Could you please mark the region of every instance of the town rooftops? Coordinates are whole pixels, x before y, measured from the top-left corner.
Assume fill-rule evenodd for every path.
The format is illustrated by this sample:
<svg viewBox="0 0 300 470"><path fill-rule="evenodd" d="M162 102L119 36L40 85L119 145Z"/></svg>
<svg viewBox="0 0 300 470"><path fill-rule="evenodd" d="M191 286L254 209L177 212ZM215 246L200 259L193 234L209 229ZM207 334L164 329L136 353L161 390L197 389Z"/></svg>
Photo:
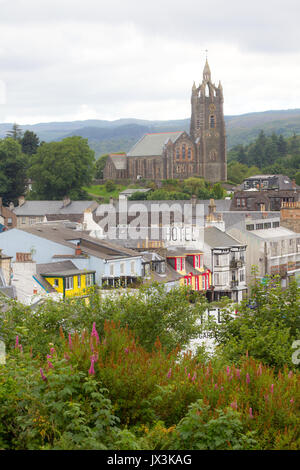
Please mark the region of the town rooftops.
<svg viewBox="0 0 300 470"><path fill-rule="evenodd" d="M221 230L217 228L212 226L213 227L206 227L204 230L204 240L205 244L213 248L227 248L235 246L245 246L245 244L243 244L238 241L231 236Z"/></svg>
<svg viewBox="0 0 300 470"><path fill-rule="evenodd" d="M160 156L163 151L164 146L170 139L174 143L178 137L182 135L184 131L179 131L175 132L165 132L159 133L145 134L131 149L127 154L128 157L143 156Z"/></svg>
<svg viewBox="0 0 300 470"><path fill-rule="evenodd" d="M256 236L265 240L271 240L277 238L285 239L286 238L295 238L296 234L296 233L284 227L280 226L280 227L266 229L262 229L249 232L250 233L255 236Z"/></svg>
<svg viewBox="0 0 300 470"><path fill-rule="evenodd" d="M99 205L94 201L70 201L69 203L62 201L26 201L22 204L12 210L18 216L34 216L57 215L81 214L87 209L91 208L93 211Z"/></svg>
<svg viewBox="0 0 300 470"><path fill-rule="evenodd" d="M131 256L137 257L137 253L132 250L104 240L91 237L84 231L68 229L65 224L61 222L55 223L38 223L31 226L22 228L21 230L36 236L41 237L74 249L74 254L77 244L79 243L83 254L78 256L91 255L103 259L116 259Z"/></svg>
<svg viewBox="0 0 300 470"><path fill-rule="evenodd" d="M71 261L64 261L60 262L56 262L43 264L37 264L37 273L43 276L55 276L59 277L60 276L64 277L68 276L84 274L90 273L94 273L94 270L81 270L76 267Z"/></svg>

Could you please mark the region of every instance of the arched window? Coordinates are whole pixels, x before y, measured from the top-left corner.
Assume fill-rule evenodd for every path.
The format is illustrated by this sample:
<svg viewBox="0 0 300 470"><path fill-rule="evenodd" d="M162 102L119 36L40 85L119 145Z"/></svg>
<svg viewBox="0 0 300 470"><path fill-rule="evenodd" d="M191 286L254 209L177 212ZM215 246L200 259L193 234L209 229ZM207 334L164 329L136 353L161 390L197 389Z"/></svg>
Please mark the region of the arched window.
<svg viewBox="0 0 300 470"><path fill-rule="evenodd" d="M205 96L208 97L210 96L210 92L208 84L205 86Z"/></svg>
<svg viewBox="0 0 300 470"><path fill-rule="evenodd" d="M215 128L215 115L210 115L210 128Z"/></svg>
<svg viewBox="0 0 300 470"><path fill-rule="evenodd" d="M176 160L179 160L180 156L179 148L176 148Z"/></svg>
<svg viewBox="0 0 300 470"><path fill-rule="evenodd" d="M184 160L186 157L186 148L184 144L182 147L182 159Z"/></svg>
<svg viewBox="0 0 300 470"><path fill-rule="evenodd" d="M192 155L191 148L188 148L188 159L191 159Z"/></svg>

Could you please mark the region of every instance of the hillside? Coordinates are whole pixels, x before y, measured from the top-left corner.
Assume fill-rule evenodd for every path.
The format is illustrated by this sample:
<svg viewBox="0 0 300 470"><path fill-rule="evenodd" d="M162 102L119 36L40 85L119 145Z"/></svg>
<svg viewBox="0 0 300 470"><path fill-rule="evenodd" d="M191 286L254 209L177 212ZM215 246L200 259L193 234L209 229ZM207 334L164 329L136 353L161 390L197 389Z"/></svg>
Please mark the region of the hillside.
<svg viewBox="0 0 300 470"><path fill-rule="evenodd" d="M115 121L93 120L66 122L41 123L32 125L21 125L23 130L30 130L36 133L41 140L49 141L60 140L68 136L79 135L88 138L90 146L95 150L97 156L109 152L128 151L135 142L144 134L150 132L163 132L179 130L189 130L189 119L161 121L151 121L136 119L120 119ZM254 140L262 129L267 134L274 132L287 137L293 135L293 133L300 134L300 109L295 109L291 110L281 110L260 112L234 116L225 116L227 135L227 142L228 150L237 144L241 144L245 145ZM4 137L6 133L12 126L12 124L0 124L0 138Z"/></svg>

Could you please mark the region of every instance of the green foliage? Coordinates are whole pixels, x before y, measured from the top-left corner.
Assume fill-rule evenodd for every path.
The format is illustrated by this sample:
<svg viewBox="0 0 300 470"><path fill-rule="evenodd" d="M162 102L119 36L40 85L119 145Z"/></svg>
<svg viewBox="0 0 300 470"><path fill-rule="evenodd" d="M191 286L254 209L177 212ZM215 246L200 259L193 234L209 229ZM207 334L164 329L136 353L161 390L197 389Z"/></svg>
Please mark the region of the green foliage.
<svg viewBox="0 0 300 470"><path fill-rule="evenodd" d="M219 345L219 354L230 361L237 361L247 350L252 357L278 369L287 366L291 368L296 368L292 361L292 343L299 338L300 332L299 310L300 306L299 289L295 281L291 281L286 290L282 290L279 279L270 278L263 285L259 279L255 281L251 289L251 301L245 300L238 306L238 315L234 319L224 312L224 322L219 325L215 325L214 334Z"/></svg>
<svg viewBox="0 0 300 470"><path fill-rule="evenodd" d="M0 193L4 203L7 204L12 201L15 202L19 196L24 195L26 188L26 176L27 158L22 154L21 147L18 141L12 138L6 138L0 141Z"/></svg>
<svg viewBox="0 0 300 470"><path fill-rule="evenodd" d="M106 164L107 159L109 155L107 154L105 154L101 156L96 160L95 167L94 177L97 179L102 179L103 177L103 171Z"/></svg>
<svg viewBox="0 0 300 470"><path fill-rule="evenodd" d="M70 137L58 142L45 143L39 147L37 153L32 156L29 174L33 181L32 193L36 199L44 199L49 200L61 199L67 194L72 200L82 198L83 194L82 186L89 185L92 179L94 168L94 153L89 147L86 139L79 137Z"/></svg>
<svg viewBox="0 0 300 470"><path fill-rule="evenodd" d="M11 130L7 132L6 137L11 138L16 141L19 141L17 142L21 143L22 137L23 132L19 125L16 123L14 123L12 128Z"/></svg>
<svg viewBox="0 0 300 470"><path fill-rule="evenodd" d="M243 179L256 173L285 174L293 179L300 166L300 136L295 134L291 137L285 138L281 135L273 133L269 136L265 135L264 131L261 131L256 139L251 143L247 145L238 145L232 148L228 154L228 179L240 184Z"/></svg>
<svg viewBox="0 0 300 470"><path fill-rule="evenodd" d="M20 142L22 147L22 151L23 153L28 155L32 155L36 153L40 143L38 136L33 132L26 130Z"/></svg>
<svg viewBox="0 0 300 470"><path fill-rule="evenodd" d="M116 188L116 187L115 183L111 180L107 180L105 184L105 188L108 193L109 193L113 192Z"/></svg>
<svg viewBox="0 0 300 470"><path fill-rule="evenodd" d="M176 428L176 436L173 443L175 449L190 450L236 450L253 449L256 444L251 432L245 433L239 413L230 408L226 411L216 409L212 415L210 406L203 403L203 400L200 399L190 405L188 413L180 422Z"/></svg>

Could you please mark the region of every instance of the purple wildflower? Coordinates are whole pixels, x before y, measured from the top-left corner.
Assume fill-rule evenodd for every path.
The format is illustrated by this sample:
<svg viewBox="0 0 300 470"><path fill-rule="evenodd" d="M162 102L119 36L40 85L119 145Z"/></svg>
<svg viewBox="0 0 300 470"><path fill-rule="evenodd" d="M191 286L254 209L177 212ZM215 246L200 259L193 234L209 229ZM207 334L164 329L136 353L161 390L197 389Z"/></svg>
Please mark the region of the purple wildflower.
<svg viewBox="0 0 300 470"><path fill-rule="evenodd" d="M240 378L240 369L236 369L236 375L239 380Z"/></svg>
<svg viewBox="0 0 300 470"><path fill-rule="evenodd" d="M126 347L124 351L127 355L129 353L129 349Z"/></svg>
<svg viewBox="0 0 300 470"><path fill-rule="evenodd" d="M292 397L290 401L291 404L295 403L294 402L294 398Z"/></svg>
<svg viewBox="0 0 300 470"><path fill-rule="evenodd" d="M248 385L250 382L250 377L248 372L246 375L246 381Z"/></svg>
<svg viewBox="0 0 300 470"><path fill-rule="evenodd" d="M19 345L19 338L17 334L15 344L15 349L17 349Z"/></svg>
<svg viewBox="0 0 300 470"><path fill-rule="evenodd" d="M71 350L72 348L72 340L70 332L69 334L69 346Z"/></svg>
<svg viewBox="0 0 300 470"><path fill-rule="evenodd" d="M47 379L44 374L43 371L43 370L41 367L40 370L41 377L43 381L47 381Z"/></svg>
<svg viewBox="0 0 300 470"><path fill-rule="evenodd" d="M48 362L48 367L50 368L54 368L53 364L49 361Z"/></svg>
<svg viewBox="0 0 300 470"><path fill-rule="evenodd" d="M193 383L194 382L196 378L196 372L194 372L194 374L192 378Z"/></svg>
<svg viewBox="0 0 300 470"><path fill-rule="evenodd" d="M230 368L228 365L226 369L227 376L231 375L230 374Z"/></svg>
<svg viewBox="0 0 300 470"><path fill-rule="evenodd" d="M274 388L274 384L271 384L270 390L271 394L273 394Z"/></svg>
<svg viewBox="0 0 300 470"><path fill-rule="evenodd" d="M167 377L170 378L172 373L172 369L170 368L168 372Z"/></svg>
<svg viewBox="0 0 300 470"><path fill-rule="evenodd" d="M252 409L250 406L249 411L249 416L252 420L253 416Z"/></svg>

